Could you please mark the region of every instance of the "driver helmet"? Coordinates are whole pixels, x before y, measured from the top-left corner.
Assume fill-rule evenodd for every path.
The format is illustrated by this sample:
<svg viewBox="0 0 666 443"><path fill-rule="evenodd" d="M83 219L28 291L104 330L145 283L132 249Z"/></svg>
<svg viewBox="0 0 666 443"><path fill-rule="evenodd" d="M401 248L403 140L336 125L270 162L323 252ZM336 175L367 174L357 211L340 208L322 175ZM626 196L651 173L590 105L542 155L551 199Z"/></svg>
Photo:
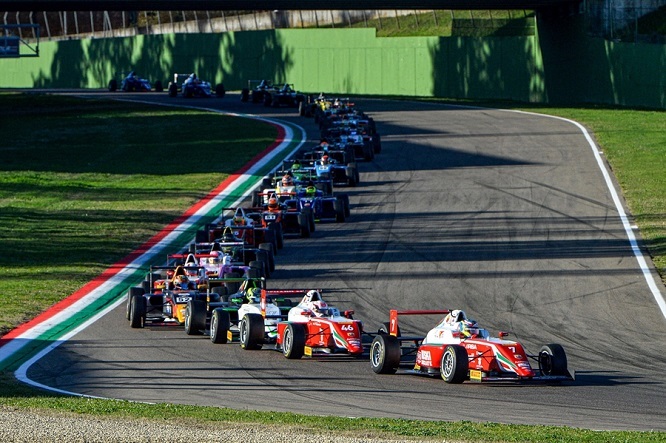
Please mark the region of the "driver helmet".
<svg viewBox="0 0 666 443"><path fill-rule="evenodd" d="M292 170L300 170L301 168L301 164L297 161L295 161L292 165Z"/></svg>
<svg viewBox="0 0 666 443"><path fill-rule="evenodd" d="M317 188L313 185L310 185L306 187L305 191L307 196L314 196L316 193Z"/></svg>
<svg viewBox="0 0 666 443"><path fill-rule="evenodd" d="M196 267L195 268L193 264L191 264L187 266L186 267L185 269L187 276L195 277L198 275L198 271Z"/></svg>
<svg viewBox="0 0 666 443"><path fill-rule="evenodd" d="M276 198L275 197L271 197L268 201L268 208L271 209L277 209L278 207L278 203Z"/></svg>
<svg viewBox="0 0 666 443"><path fill-rule="evenodd" d="M186 288L188 285L189 284L189 280L187 276L185 275L179 275L177 278L177 282L180 287L182 287Z"/></svg>
<svg viewBox="0 0 666 443"><path fill-rule="evenodd" d="M211 264L218 264L219 262L219 252L217 251L213 251L210 253L209 262Z"/></svg>
<svg viewBox="0 0 666 443"><path fill-rule="evenodd" d="M228 233L223 234L222 241L225 242L235 242L236 240L235 236L231 233L228 232Z"/></svg>
<svg viewBox="0 0 666 443"><path fill-rule="evenodd" d="M479 333L478 326L477 322L473 320L469 320L465 319L460 322L460 331L464 337L470 337Z"/></svg>
<svg viewBox="0 0 666 443"><path fill-rule="evenodd" d="M329 156L327 155L323 155L325 156L322 156L321 160L322 164L327 164L329 160Z"/></svg>
<svg viewBox="0 0 666 443"><path fill-rule="evenodd" d="M237 226L244 226L245 224L245 218L240 215L237 216L233 218L233 224Z"/></svg>
<svg viewBox="0 0 666 443"><path fill-rule="evenodd" d="M222 264L225 265L231 265L232 263L232 257L228 255L225 255L222 260Z"/></svg>
<svg viewBox="0 0 666 443"><path fill-rule="evenodd" d="M246 298L251 302L259 302L260 294L260 289L256 288L251 288L246 291Z"/></svg>
<svg viewBox="0 0 666 443"><path fill-rule="evenodd" d="M317 300L319 301L314 301L312 304L312 311L318 316L324 316L328 314L328 307L326 303L322 300Z"/></svg>
<svg viewBox="0 0 666 443"><path fill-rule="evenodd" d="M293 185L293 179L290 175L286 174L282 177L282 185L285 186L289 186Z"/></svg>

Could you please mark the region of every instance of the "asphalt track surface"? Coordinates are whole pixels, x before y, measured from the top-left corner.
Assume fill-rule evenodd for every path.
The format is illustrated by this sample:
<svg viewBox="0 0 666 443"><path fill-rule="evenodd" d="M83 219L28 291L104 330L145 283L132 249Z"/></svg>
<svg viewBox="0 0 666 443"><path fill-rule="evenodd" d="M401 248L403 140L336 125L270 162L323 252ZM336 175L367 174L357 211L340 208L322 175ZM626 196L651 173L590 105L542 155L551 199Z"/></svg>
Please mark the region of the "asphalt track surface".
<svg viewBox="0 0 666 443"><path fill-rule="evenodd" d="M545 343L560 343L567 352L570 368L576 370L576 380L558 385L528 384L447 384L438 377L416 376L400 370L396 375L375 375L366 359L322 358L291 361L273 350L245 351L237 344L213 345L206 337L186 335L180 327L152 327L130 330L122 305L33 365L27 373L32 380L60 389L88 395L152 402L165 402L311 414L556 425L605 430L666 430L666 322L639 268L592 151L580 130L565 121L527 114L409 102L358 100L359 105L376 119L384 150L372 162L360 163L361 184L349 190L352 215L346 223L319 224L311 239L288 239L276 260L277 269L269 285L280 288L324 287L329 303L343 309L353 309L369 331L388 320L388 310L461 308L492 332L507 331L533 354ZM242 102L230 93L224 99L200 101L203 106L235 112L261 114L302 124L315 142L318 135L314 123L290 109L276 110ZM440 319L414 316L401 321L402 333L424 333ZM125 95L145 100L196 105L197 100L170 99L164 94Z"/></svg>

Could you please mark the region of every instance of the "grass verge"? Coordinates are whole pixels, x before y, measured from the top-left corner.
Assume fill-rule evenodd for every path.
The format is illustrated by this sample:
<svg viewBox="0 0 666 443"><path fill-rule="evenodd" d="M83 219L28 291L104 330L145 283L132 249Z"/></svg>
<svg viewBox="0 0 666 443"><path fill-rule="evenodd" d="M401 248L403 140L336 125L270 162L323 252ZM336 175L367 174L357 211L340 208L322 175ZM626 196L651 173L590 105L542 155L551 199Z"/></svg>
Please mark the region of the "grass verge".
<svg viewBox="0 0 666 443"><path fill-rule="evenodd" d="M0 141L0 151L5 160L0 169L0 271L13 277L4 282L2 294L15 300L0 313L0 326L6 331L68 295L122 257L137 247L275 139L276 129L260 123L203 112L156 108L138 104L37 95L0 94L0 117L14 136ZM665 432L598 432L561 427L506 425L486 423L323 417L168 404L151 405L119 401L56 396L16 383L10 373L0 377L0 406L30 409L55 410L63 413L215 424L235 421L268 425L294 426L325 432L373 433L419 439L442 439L495 442L649 442L666 441ZM620 181L632 211L663 275L665 267L666 212L664 167L666 162L666 120L663 112L576 107L526 109L579 120L593 130Z"/></svg>
<svg viewBox="0 0 666 443"><path fill-rule="evenodd" d="M0 146L3 161L0 167L0 272L11 277L3 282L2 294L16 302L6 304L0 316L0 335L72 293L147 240L275 140L278 131L272 126L209 112L176 109L120 102L44 95L0 94L0 118L5 128L12 128L11 137L3 137Z"/></svg>

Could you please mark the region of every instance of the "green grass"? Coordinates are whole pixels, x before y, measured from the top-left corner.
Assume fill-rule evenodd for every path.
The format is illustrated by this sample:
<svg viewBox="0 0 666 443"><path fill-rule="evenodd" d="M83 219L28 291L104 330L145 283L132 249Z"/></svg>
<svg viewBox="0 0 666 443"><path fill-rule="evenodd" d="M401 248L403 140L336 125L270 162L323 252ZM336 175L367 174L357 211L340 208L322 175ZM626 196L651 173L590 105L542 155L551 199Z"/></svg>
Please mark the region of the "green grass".
<svg viewBox="0 0 666 443"><path fill-rule="evenodd" d="M6 304L0 316L0 334L29 319L76 290L158 232L274 140L278 132L271 126L213 113L98 100L88 100L42 95L1 94L0 99L0 117L4 128L12 128L12 137L3 136L0 146L1 163L0 168L0 272L9 278L3 279L3 294L20 302Z"/></svg>
<svg viewBox="0 0 666 443"><path fill-rule="evenodd" d="M329 416L309 416L291 413L238 410L228 408L206 407L172 404L147 404L124 401L63 397L35 391L26 387L7 381L0 380L3 394L0 398L0 406L27 409L44 409L70 415L92 415L120 419L146 419L158 422L179 423L192 426L199 424L223 428L225 423L236 422L257 424L263 427L292 427L300 431L307 430L328 435L333 434L354 435L362 437L393 438L400 437L418 439L418 441L436 440L482 442L585 443L619 442L628 443L666 442L666 433L660 432L613 431L596 431L554 426L535 426L488 423L407 420L397 419L351 418Z"/></svg>
<svg viewBox="0 0 666 443"><path fill-rule="evenodd" d="M338 24L334 27L368 28L376 28L378 37L434 36L472 36L476 37L491 36L507 36L534 35L535 25L534 11L515 11L509 10L491 11L487 10L475 11L464 11L434 10L427 13L400 15L370 19L345 25Z"/></svg>
<svg viewBox="0 0 666 443"><path fill-rule="evenodd" d="M3 163L0 167L0 271L13 277L3 279L3 294L16 302L6 304L0 314L0 326L6 331L67 296L156 233L272 141L276 135L275 128L261 123L203 112L151 107L137 104L36 95L0 94L0 116L4 127L12 128L13 138L4 137L0 143ZM504 425L492 423L448 422L322 417L167 404L149 405L129 402L57 396L16 383L10 373L0 375L0 405L18 408L52 410L64 413L213 424L235 421L351 433L492 442L666 442L666 432L598 432L561 427ZM666 203L665 199L666 133L664 112L595 108L538 108L520 104L502 104L502 107L519 107L575 119L593 130L622 185L632 211L663 274L666 267Z"/></svg>

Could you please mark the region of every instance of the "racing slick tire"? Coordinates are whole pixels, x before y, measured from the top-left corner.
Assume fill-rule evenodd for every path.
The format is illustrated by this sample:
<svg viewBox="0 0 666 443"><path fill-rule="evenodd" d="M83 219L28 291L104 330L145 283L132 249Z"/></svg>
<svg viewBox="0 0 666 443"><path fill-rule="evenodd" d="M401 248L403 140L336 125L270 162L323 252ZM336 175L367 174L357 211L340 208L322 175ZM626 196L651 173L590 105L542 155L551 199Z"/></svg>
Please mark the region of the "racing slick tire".
<svg viewBox="0 0 666 443"><path fill-rule="evenodd" d="M381 139L379 134L374 134L372 137L373 149L375 154L377 154L381 153L382 148L381 143Z"/></svg>
<svg viewBox="0 0 666 443"><path fill-rule="evenodd" d="M249 313L244 316L239 325L241 348L248 350L258 350L262 348L265 327L264 322L264 317L260 314Z"/></svg>
<svg viewBox="0 0 666 443"><path fill-rule="evenodd" d="M338 223L343 223L345 220L345 211L344 204L341 200L337 199L336 199L334 203L335 215L335 221Z"/></svg>
<svg viewBox="0 0 666 443"><path fill-rule="evenodd" d="M227 293L230 294L234 294L238 292L240 288L240 282L225 282L224 284L227 289ZM230 272L227 276L227 277L232 278L240 278L241 276L239 273L235 272Z"/></svg>
<svg viewBox="0 0 666 443"><path fill-rule="evenodd" d="M126 307L126 318L129 322L131 319L131 301L132 297L136 295L141 296L145 293L144 288L141 286L137 286L133 287L130 287L128 293Z"/></svg>
<svg viewBox="0 0 666 443"><path fill-rule="evenodd" d="M108 90L111 92L116 92L118 88L118 85L117 80L113 79L109 81L108 86Z"/></svg>
<svg viewBox="0 0 666 443"><path fill-rule="evenodd" d="M145 324L146 312L146 298L142 295L133 295L130 299L130 324L131 328L143 328Z"/></svg>
<svg viewBox="0 0 666 443"><path fill-rule="evenodd" d="M277 223L273 225L275 229L275 235L276 239L277 249L282 249L284 246L284 235L281 223ZM278 251L273 251L276 252Z"/></svg>
<svg viewBox="0 0 666 443"><path fill-rule="evenodd" d="M223 84L217 84L215 88L215 94L218 98L222 98L225 96L226 92L225 88Z"/></svg>
<svg viewBox="0 0 666 443"><path fill-rule="evenodd" d="M262 273L261 269L253 267L251 267L251 268L247 270L246 275L247 278L260 278L262 277Z"/></svg>
<svg viewBox="0 0 666 443"><path fill-rule="evenodd" d="M209 241L209 232L206 230L198 230L195 234L195 243L205 243Z"/></svg>
<svg viewBox="0 0 666 443"><path fill-rule="evenodd" d="M305 213L301 213L299 214L298 215L298 223L299 227L300 235L303 238L309 238L311 235L310 224L309 219Z"/></svg>
<svg viewBox="0 0 666 443"><path fill-rule="evenodd" d="M264 232L264 242L272 245L274 253L276 253L278 249L278 240L276 234L275 228L271 228L269 224L269 228Z"/></svg>
<svg viewBox="0 0 666 443"><path fill-rule="evenodd" d="M372 161L374 158L374 150L372 146L368 143L364 143L363 150L363 159L366 161Z"/></svg>
<svg viewBox="0 0 666 443"><path fill-rule="evenodd" d="M261 189L253 192L252 197L252 206L255 207L259 207L263 206L263 198Z"/></svg>
<svg viewBox="0 0 666 443"><path fill-rule="evenodd" d="M158 81L155 82L154 87L155 91L158 92L163 92L164 89L163 86L162 82L158 80Z"/></svg>
<svg viewBox="0 0 666 443"><path fill-rule="evenodd" d="M264 92L263 97L263 104L266 108L267 107L271 106L272 102L272 98L270 93Z"/></svg>
<svg viewBox="0 0 666 443"><path fill-rule="evenodd" d="M268 260L269 270L271 273L275 271L275 260L274 255L273 248L272 244L268 243L262 243L259 245L259 249L265 251Z"/></svg>
<svg viewBox="0 0 666 443"><path fill-rule="evenodd" d="M249 89L247 88L243 88L241 91L241 102L245 102L244 103L249 101L250 93Z"/></svg>
<svg viewBox="0 0 666 443"><path fill-rule="evenodd" d="M311 208L305 208L303 209L303 213L305 214L308 219L310 230L311 233L316 231L316 227L314 214Z"/></svg>
<svg viewBox="0 0 666 443"><path fill-rule="evenodd" d="M548 344L541 347L538 357L539 370L543 376L557 376L568 375L568 367L566 354L562 346L558 344Z"/></svg>
<svg viewBox="0 0 666 443"><path fill-rule="evenodd" d="M207 310L206 302L202 300L191 300L188 301L185 311L185 321L184 323L186 335L202 335L202 331L205 330Z"/></svg>
<svg viewBox="0 0 666 443"><path fill-rule="evenodd" d="M257 258L256 259L257 261L261 261L263 262L264 270L264 275L266 278L270 278L271 272L271 268L270 259L268 251L267 251L263 249L259 249L256 253Z"/></svg>
<svg viewBox="0 0 666 443"><path fill-rule="evenodd" d="M176 97L178 93L178 88L176 84L172 83L171 82L168 86L168 93L169 97Z"/></svg>
<svg viewBox="0 0 666 443"><path fill-rule="evenodd" d="M283 355L288 359L300 359L304 355L306 336L304 324L294 323L289 323L287 327L284 330L282 340L282 345Z"/></svg>
<svg viewBox="0 0 666 443"><path fill-rule="evenodd" d="M223 344L227 343L228 339L227 333L230 328L230 318L229 313L222 308L217 308L212 311L210 330L210 339L212 343L219 344Z"/></svg>
<svg viewBox="0 0 666 443"><path fill-rule="evenodd" d="M463 346L457 345L447 345L441 359L440 366L440 372L441 376L447 383L458 384L463 383L467 378L469 367L468 355L466 350Z"/></svg>
<svg viewBox="0 0 666 443"><path fill-rule="evenodd" d="M358 182L358 177L357 179L358 173L357 168L353 166L347 166L345 172L345 173L347 180L347 185L351 187L353 187L357 186Z"/></svg>
<svg viewBox="0 0 666 443"><path fill-rule="evenodd" d="M370 362L373 371L378 374L394 374L398 369L400 364L401 354L400 343L396 337L386 334L378 334L373 340L370 349Z"/></svg>
<svg viewBox="0 0 666 443"><path fill-rule="evenodd" d="M267 278L270 276L266 272L267 266L263 260L251 260L248 265L250 268L248 276L251 278L260 278L262 277Z"/></svg>
<svg viewBox="0 0 666 443"><path fill-rule="evenodd" d="M350 210L349 196L346 194L338 194L337 197L339 200L343 202L344 207L345 217L349 217L351 215Z"/></svg>
<svg viewBox="0 0 666 443"><path fill-rule="evenodd" d="M210 301L213 302L218 302L222 300L222 297L228 295L226 286L215 286L210 289Z"/></svg>
<svg viewBox="0 0 666 443"><path fill-rule="evenodd" d="M306 114L306 110L307 104L303 101L299 101L298 104L298 110L299 116L304 117Z"/></svg>

